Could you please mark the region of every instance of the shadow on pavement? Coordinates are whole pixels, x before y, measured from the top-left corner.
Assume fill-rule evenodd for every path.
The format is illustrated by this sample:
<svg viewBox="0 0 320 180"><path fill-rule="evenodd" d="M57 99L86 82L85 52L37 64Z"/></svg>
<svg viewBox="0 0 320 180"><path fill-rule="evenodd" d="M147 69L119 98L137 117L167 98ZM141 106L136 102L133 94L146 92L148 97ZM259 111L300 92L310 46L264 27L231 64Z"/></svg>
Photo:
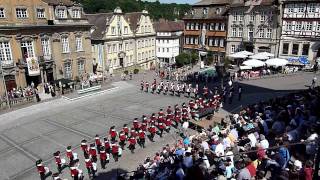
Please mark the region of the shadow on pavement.
<svg viewBox="0 0 320 180"><path fill-rule="evenodd" d="M106 172L102 172L98 173L97 177L93 179L96 180L113 180L122 179L117 177L121 175L121 174L125 174L129 172L120 168L115 168L117 169L111 169L111 170Z"/></svg>

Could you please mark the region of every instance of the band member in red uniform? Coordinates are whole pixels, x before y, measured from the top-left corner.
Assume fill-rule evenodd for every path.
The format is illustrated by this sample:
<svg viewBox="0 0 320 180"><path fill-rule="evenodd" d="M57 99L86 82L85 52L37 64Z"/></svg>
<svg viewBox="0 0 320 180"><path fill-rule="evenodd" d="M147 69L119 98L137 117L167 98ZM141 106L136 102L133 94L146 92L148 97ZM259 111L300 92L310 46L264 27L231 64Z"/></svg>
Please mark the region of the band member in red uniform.
<svg viewBox="0 0 320 180"><path fill-rule="evenodd" d="M85 164L88 172L89 177L95 177L95 169L94 171L92 160L91 162L90 158L86 158L85 160Z"/></svg>
<svg viewBox="0 0 320 180"><path fill-rule="evenodd" d="M162 122L163 124L164 120L164 118L161 114L160 116L159 114L157 122L159 123Z"/></svg>
<svg viewBox="0 0 320 180"><path fill-rule="evenodd" d="M100 151L100 149L102 145L102 143L101 143L99 135L96 135L95 138L95 143L97 148L98 154Z"/></svg>
<svg viewBox="0 0 320 180"><path fill-rule="evenodd" d="M99 157L100 155L100 162L102 169L105 169L106 164L109 163L109 155L110 154L106 153L105 148L104 146L101 146L100 152Z"/></svg>
<svg viewBox="0 0 320 180"><path fill-rule="evenodd" d="M172 112L171 106L168 106L167 111L166 109L167 114L171 114Z"/></svg>
<svg viewBox="0 0 320 180"><path fill-rule="evenodd" d="M133 122L133 128L136 130L134 131L139 131L140 126L138 120L138 118L135 118Z"/></svg>
<svg viewBox="0 0 320 180"><path fill-rule="evenodd" d="M58 172L61 173L62 169L62 163L60 155L60 151L58 151L53 154L55 159L55 164L56 162Z"/></svg>
<svg viewBox="0 0 320 180"><path fill-rule="evenodd" d="M122 129L126 136L127 135L128 137L129 131L129 127L128 129L127 124L124 124Z"/></svg>
<svg viewBox="0 0 320 180"><path fill-rule="evenodd" d="M45 168L43 164L42 165L42 160L41 159L37 161L36 160L36 164L39 175L41 180L45 180L46 176L45 178L46 175Z"/></svg>
<svg viewBox="0 0 320 180"><path fill-rule="evenodd" d="M127 137L123 131L121 131L119 135L119 140L120 140L119 144L121 147L123 149L125 145L125 141L127 140Z"/></svg>
<svg viewBox="0 0 320 180"><path fill-rule="evenodd" d="M156 118L155 113L151 113L153 114L151 115L149 124L152 125L154 125L157 119L157 116Z"/></svg>
<svg viewBox="0 0 320 180"><path fill-rule="evenodd" d="M208 89L205 85L203 89L203 94L206 100L208 97Z"/></svg>
<svg viewBox="0 0 320 180"><path fill-rule="evenodd" d="M158 116L164 116L164 114L163 109L160 109L159 113L158 111Z"/></svg>
<svg viewBox="0 0 320 180"><path fill-rule="evenodd" d="M165 122L166 127L166 131L169 132L170 131L170 127L172 124L171 118L167 118Z"/></svg>
<svg viewBox="0 0 320 180"><path fill-rule="evenodd" d="M157 87L156 82L155 80L152 84L151 88L152 88L151 92L154 94L156 90L156 85Z"/></svg>
<svg viewBox="0 0 320 180"><path fill-rule="evenodd" d="M131 129L130 136L131 137L136 137L137 136L137 132L133 129Z"/></svg>
<svg viewBox="0 0 320 180"><path fill-rule="evenodd" d="M176 116L175 114L174 120L175 122L175 126L178 127L181 121L181 116L182 115L178 114Z"/></svg>
<svg viewBox="0 0 320 180"><path fill-rule="evenodd" d="M161 122L158 124L159 134L159 136L162 137L163 132L165 128L164 124Z"/></svg>
<svg viewBox="0 0 320 180"><path fill-rule="evenodd" d="M116 163L118 161L119 155L119 148L118 143L117 145L114 141L112 145L111 143L111 149L113 157Z"/></svg>
<svg viewBox="0 0 320 180"><path fill-rule="evenodd" d="M111 140L112 142L116 140L117 134L116 129L115 131L114 125L112 129L111 127L109 134L110 134Z"/></svg>
<svg viewBox="0 0 320 180"><path fill-rule="evenodd" d="M131 153L134 153L135 146L136 142L136 138L131 136L128 141L129 141L129 148L131 151Z"/></svg>
<svg viewBox="0 0 320 180"><path fill-rule="evenodd" d="M140 130L145 131L147 131L147 123L145 122L143 122L140 127Z"/></svg>
<svg viewBox="0 0 320 180"><path fill-rule="evenodd" d="M72 146L68 146L66 149L66 156L67 156L69 160L69 164L71 164L73 162L74 158L73 153L71 147Z"/></svg>
<svg viewBox="0 0 320 180"><path fill-rule="evenodd" d="M148 92L149 90L149 83L147 81L145 84L145 92Z"/></svg>
<svg viewBox="0 0 320 180"><path fill-rule="evenodd" d="M145 132L141 130L139 132L139 145L143 148L145 148Z"/></svg>
<svg viewBox="0 0 320 180"><path fill-rule="evenodd" d="M96 163L97 161L97 152L95 146L95 144L91 144L90 147L89 153L91 157L92 161Z"/></svg>
<svg viewBox="0 0 320 180"><path fill-rule="evenodd" d="M85 157L87 157L88 153L88 147L87 142L85 139L81 141L81 148L83 152Z"/></svg>
<svg viewBox="0 0 320 180"><path fill-rule="evenodd" d="M174 110L175 110L174 115L181 115L181 110L178 105L179 104L176 104Z"/></svg>
<svg viewBox="0 0 320 180"><path fill-rule="evenodd" d="M152 124L148 130L150 134L150 139L153 143L155 141L153 140L156 133L156 127L153 125Z"/></svg>
<svg viewBox="0 0 320 180"><path fill-rule="evenodd" d="M104 143L105 151L108 153L110 153L111 147L110 143L108 139L109 138L104 138Z"/></svg>
<svg viewBox="0 0 320 180"><path fill-rule="evenodd" d="M83 178L82 171L76 167L75 163L71 163L70 166L71 175L73 179L74 180L82 180Z"/></svg>
<svg viewBox="0 0 320 180"><path fill-rule="evenodd" d="M143 80L141 80L140 84L141 90L140 88L141 92L144 90L144 84Z"/></svg>

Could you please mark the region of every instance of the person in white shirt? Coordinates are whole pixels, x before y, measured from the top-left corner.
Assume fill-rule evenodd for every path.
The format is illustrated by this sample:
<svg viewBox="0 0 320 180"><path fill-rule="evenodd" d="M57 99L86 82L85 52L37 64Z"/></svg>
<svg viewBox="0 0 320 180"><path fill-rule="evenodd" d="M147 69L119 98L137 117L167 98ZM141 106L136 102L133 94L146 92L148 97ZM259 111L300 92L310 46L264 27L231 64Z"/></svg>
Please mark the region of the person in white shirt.
<svg viewBox="0 0 320 180"><path fill-rule="evenodd" d="M221 139L218 145L217 143L216 149L215 147L215 152L216 156L221 157L219 156L224 156L224 147L222 143L221 144Z"/></svg>
<svg viewBox="0 0 320 180"><path fill-rule="evenodd" d="M269 143L267 139L265 139L265 136L261 134L260 137L260 144L263 149L265 149L269 148Z"/></svg>

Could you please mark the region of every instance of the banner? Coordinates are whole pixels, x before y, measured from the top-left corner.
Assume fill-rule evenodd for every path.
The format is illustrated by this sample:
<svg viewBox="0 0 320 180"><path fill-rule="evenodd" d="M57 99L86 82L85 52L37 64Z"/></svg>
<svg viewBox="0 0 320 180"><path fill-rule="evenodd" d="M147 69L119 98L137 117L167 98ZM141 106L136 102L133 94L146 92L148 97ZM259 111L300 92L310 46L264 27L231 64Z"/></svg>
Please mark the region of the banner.
<svg viewBox="0 0 320 180"><path fill-rule="evenodd" d="M29 76L36 76L40 75L40 71L38 59L35 57L30 57L26 59L27 63L28 71Z"/></svg>

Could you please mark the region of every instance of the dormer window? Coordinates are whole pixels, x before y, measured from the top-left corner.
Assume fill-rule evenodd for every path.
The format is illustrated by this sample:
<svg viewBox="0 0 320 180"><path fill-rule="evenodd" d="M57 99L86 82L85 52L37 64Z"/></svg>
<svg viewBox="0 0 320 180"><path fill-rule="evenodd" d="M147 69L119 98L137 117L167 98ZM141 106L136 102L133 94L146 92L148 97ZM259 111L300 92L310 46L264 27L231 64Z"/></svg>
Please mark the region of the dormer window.
<svg viewBox="0 0 320 180"><path fill-rule="evenodd" d="M62 8L58 8L60 9L57 9L57 13L56 14L59 19L63 19L67 18L67 14L66 9Z"/></svg>
<svg viewBox="0 0 320 180"><path fill-rule="evenodd" d="M192 16L193 14L194 16L195 11L193 8L191 11Z"/></svg>
<svg viewBox="0 0 320 180"><path fill-rule="evenodd" d="M204 15L208 14L208 8L203 8L203 13Z"/></svg>
<svg viewBox="0 0 320 180"><path fill-rule="evenodd" d="M39 18L45 18L45 9L37 9L37 18L41 19Z"/></svg>
<svg viewBox="0 0 320 180"><path fill-rule="evenodd" d="M221 9L220 8L216 8L216 14L220 14L221 13Z"/></svg>
<svg viewBox="0 0 320 180"><path fill-rule="evenodd" d="M4 8L0 8L0 18L5 18L5 12Z"/></svg>
<svg viewBox="0 0 320 180"><path fill-rule="evenodd" d="M77 19L81 18L81 10L79 9L72 9L72 18L77 18Z"/></svg>
<svg viewBox="0 0 320 180"><path fill-rule="evenodd" d="M23 18L27 18L28 17L27 10L26 8L16 8L16 14L17 18L22 19Z"/></svg>

